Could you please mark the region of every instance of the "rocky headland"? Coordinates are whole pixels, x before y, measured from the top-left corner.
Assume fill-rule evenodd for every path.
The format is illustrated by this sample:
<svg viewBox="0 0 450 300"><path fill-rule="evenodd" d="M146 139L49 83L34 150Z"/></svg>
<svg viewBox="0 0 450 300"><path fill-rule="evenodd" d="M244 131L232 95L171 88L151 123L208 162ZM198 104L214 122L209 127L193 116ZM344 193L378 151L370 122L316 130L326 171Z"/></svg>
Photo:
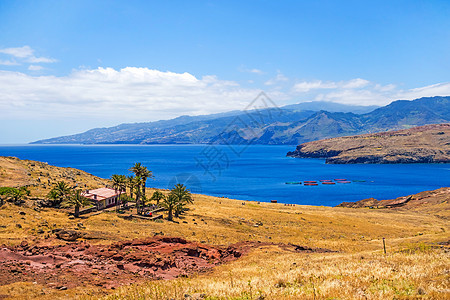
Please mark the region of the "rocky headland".
<svg viewBox="0 0 450 300"><path fill-rule="evenodd" d="M449 207L450 197L450 187L443 187L436 190L426 191L411 195L399 197L395 199L382 200L378 200L374 198L369 198L354 202L343 202L336 207L357 208L389 209L397 210L424 211L444 219L450 219Z"/></svg>
<svg viewBox="0 0 450 300"><path fill-rule="evenodd" d="M301 158L325 158L327 163L333 164L378 163L388 164L401 163L450 163L450 124L445 124L435 124L415 127L408 129L359 135L334 138L304 143L298 146L295 151L288 152L286 156Z"/></svg>

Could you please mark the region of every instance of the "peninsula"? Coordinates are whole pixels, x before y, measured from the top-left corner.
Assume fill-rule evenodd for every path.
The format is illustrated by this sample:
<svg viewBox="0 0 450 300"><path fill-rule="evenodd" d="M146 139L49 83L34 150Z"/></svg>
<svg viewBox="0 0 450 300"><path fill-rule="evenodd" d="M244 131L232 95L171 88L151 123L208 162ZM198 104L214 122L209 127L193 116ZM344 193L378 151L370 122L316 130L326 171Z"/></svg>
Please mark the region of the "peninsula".
<svg viewBox="0 0 450 300"><path fill-rule="evenodd" d="M334 164L377 163L446 163L450 162L450 124L436 124L414 127L409 129L351 136L341 137L309 142L301 144L297 147L295 151L288 152L287 156L299 158L326 158L326 163Z"/></svg>

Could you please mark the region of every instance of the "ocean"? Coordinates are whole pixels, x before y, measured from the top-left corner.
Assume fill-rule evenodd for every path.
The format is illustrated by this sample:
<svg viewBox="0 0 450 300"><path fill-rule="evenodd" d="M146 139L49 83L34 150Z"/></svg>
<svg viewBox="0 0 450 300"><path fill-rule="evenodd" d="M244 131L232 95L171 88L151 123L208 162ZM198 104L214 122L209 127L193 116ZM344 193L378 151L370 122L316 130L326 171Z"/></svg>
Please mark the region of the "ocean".
<svg viewBox="0 0 450 300"><path fill-rule="evenodd" d="M344 201L355 201L372 197L378 199L390 199L450 185L450 165L446 164L344 165L328 165L321 159L303 159L286 157L287 152L293 150L296 146L279 146L257 145L246 146L208 145L14 145L0 146L0 155L47 162L52 165L77 168L103 178L108 178L113 174L132 175L128 170L135 162L140 162L153 172L154 178L147 181L147 187L170 188L177 183L184 183L193 193L197 193L242 200L250 200L267 202L274 200L283 203L311 205L334 206ZM301 184L285 184L297 181L313 180L318 181L318 186L305 186ZM346 179L350 183L337 183L333 185L322 185L319 180L333 180Z"/></svg>

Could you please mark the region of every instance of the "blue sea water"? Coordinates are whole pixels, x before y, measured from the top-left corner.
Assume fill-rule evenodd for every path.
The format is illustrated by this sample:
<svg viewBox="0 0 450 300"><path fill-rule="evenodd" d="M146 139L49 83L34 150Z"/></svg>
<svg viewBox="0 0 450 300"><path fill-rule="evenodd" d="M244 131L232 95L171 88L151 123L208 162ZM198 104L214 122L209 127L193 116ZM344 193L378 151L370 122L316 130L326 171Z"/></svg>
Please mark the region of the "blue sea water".
<svg viewBox="0 0 450 300"><path fill-rule="evenodd" d="M450 185L450 164L356 165L330 165L319 159L302 159L285 157L287 152L293 150L295 146L276 146L256 145L245 147L217 145L53 145L21 145L17 146L0 146L0 155L47 162L52 165L77 168L107 179L113 174L132 174L127 170L136 162L140 162L154 172L155 179L147 182L148 187L169 188L178 182L186 184L193 192L244 200L268 201L275 200L279 202L312 205L334 206L344 201L355 201L371 197L379 199L389 199ZM328 179L332 180L338 178L349 179L351 183L343 184L310 186L287 184L285 182Z"/></svg>

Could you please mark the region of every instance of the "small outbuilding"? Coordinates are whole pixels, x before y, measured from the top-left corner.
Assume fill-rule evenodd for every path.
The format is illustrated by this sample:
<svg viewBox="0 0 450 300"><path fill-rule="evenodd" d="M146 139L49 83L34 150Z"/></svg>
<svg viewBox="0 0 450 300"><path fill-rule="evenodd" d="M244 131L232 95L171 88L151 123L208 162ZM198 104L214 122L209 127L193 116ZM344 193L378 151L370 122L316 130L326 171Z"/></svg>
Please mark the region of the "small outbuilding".
<svg viewBox="0 0 450 300"><path fill-rule="evenodd" d="M119 196L125 192L105 187L104 188L100 188L92 190L87 190L82 193L83 196L91 201L97 208L99 210L115 206L119 204Z"/></svg>

